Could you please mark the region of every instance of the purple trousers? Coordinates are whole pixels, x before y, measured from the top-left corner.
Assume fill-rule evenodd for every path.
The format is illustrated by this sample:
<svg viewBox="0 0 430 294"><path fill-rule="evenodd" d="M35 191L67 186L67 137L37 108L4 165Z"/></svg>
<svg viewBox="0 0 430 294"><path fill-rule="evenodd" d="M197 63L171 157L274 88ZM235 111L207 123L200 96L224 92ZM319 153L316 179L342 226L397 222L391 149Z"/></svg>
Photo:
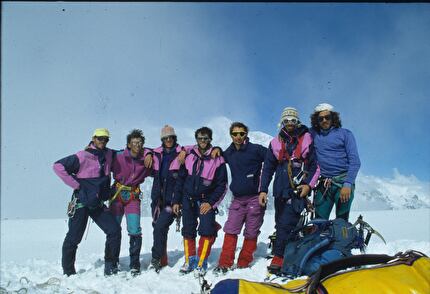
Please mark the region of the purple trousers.
<svg viewBox="0 0 430 294"><path fill-rule="evenodd" d="M229 208L228 218L225 224L223 229L225 233L230 234L238 235L241 231L244 224L245 224L245 228L243 234L246 239L256 239L260 233L260 229L263 223L265 208L261 207L258 200L258 195L253 195L249 196L234 197L232 202Z"/></svg>

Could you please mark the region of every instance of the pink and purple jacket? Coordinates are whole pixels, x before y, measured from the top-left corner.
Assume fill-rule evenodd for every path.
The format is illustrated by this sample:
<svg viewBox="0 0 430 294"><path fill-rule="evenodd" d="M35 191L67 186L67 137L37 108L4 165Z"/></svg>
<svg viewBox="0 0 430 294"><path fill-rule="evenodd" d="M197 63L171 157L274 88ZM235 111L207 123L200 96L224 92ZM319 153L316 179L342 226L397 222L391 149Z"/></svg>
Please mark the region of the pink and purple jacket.
<svg viewBox="0 0 430 294"><path fill-rule="evenodd" d="M284 140L278 136L272 139L269 146L263 166L260 185L260 192L268 192L268 187L275 172L275 180L273 186L273 193L274 197L279 197L290 198L295 187L291 187L288 172L288 158L292 161L292 178L300 173L302 164L304 162L304 170L308 175L302 180L301 184L307 184L313 189L319 176L319 169L317 168L315 152L312 141L312 137L308 131L307 127L302 125L293 137L283 132ZM285 149L281 146L284 144ZM285 155L281 155L284 151Z"/></svg>
<svg viewBox="0 0 430 294"><path fill-rule="evenodd" d="M146 177L151 174L151 169L147 169L144 165L144 160L145 156L152 152L147 148L143 148L143 154L140 154L137 158L133 158L128 148L125 149L118 151L114 157L112 168L113 176L116 182L126 186L136 187L143 183Z"/></svg>
<svg viewBox="0 0 430 294"><path fill-rule="evenodd" d="M110 195L110 175L113 158L113 151L108 148L101 150L97 149L91 142L86 149L56 161L53 166L54 171L67 185L76 190L79 201L83 204L89 207L94 207L99 206L100 202L108 199Z"/></svg>
<svg viewBox="0 0 430 294"><path fill-rule="evenodd" d="M197 144L189 153L185 161L185 165L180 169L179 176L176 182L174 200L173 198L173 203L182 203L182 198L187 197L195 201L208 202L215 209L225 196L227 189L227 173L224 158L221 156L214 159L210 155L213 148L209 148L203 155L199 152Z"/></svg>

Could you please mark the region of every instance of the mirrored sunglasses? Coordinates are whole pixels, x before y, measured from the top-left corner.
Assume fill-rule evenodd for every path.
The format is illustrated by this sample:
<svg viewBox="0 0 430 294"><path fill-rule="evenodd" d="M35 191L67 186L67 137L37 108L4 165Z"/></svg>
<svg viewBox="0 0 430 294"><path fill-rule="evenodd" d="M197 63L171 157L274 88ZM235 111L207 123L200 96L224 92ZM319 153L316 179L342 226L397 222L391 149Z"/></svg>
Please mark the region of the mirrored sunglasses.
<svg viewBox="0 0 430 294"><path fill-rule="evenodd" d="M298 123L298 120L296 119L285 119L284 121L283 119L283 124L285 125L290 124L294 124L294 125Z"/></svg>

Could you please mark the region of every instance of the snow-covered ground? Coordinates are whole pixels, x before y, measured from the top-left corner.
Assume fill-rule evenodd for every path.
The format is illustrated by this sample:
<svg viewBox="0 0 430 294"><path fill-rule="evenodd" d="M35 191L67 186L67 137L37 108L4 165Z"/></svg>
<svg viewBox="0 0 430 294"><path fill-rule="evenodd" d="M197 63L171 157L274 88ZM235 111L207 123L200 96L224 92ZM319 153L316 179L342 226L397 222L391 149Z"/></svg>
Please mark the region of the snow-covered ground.
<svg viewBox="0 0 430 294"><path fill-rule="evenodd" d="M180 276L178 272L183 262L183 251L181 234L176 232L173 224L169 233L168 248L169 266L157 274L147 269L151 258L152 230L150 218L144 216L142 220L143 234L143 245L141 256L143 271L140 276L132 279L128 271L128 237L125 230L123 230L120 264L122 271L117 276L103 277L103 258L104 236L100 229L92 222L89 228L89 232L80 245L78 250L76 266L78 274L68 278L62 275L61 262L61 245L67 229L67 219L1 220L1 267L0 284L3 290L25 293L25 289L30 293L199 293L199 281L191 275ZM380 253L393 254L411 249L418 250L430 256L430 209L416 209L414 210L352 211L351 216L352 222L361 213L365 220L383 235L387 242L387 245L373 235L367 253ZM245 278L249 280L263 281L265 274L265 269L268 262L265 258L267 250L267 237L273 230L273 215L269 210L266 214L252 268L236 270L223 277L215 277L210 271L216 266L222 244L223 236L222 231L214 244L209 261L209 271L205 278L211 283L227 278ZM217 220L223 224L227 216L224 215ZM236 258L243 240L239 239Z"/></svg>

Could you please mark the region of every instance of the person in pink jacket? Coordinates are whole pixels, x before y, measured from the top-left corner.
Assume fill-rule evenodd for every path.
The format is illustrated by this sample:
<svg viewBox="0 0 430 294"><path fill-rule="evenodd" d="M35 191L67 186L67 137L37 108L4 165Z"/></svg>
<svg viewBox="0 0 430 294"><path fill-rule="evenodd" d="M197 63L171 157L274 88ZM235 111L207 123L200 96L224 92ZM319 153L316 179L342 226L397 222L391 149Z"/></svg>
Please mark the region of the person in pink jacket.
<svg viewBox="0 0 430 294"><path fill-rule="evenodd" d="M109 209L116 218L117 221L120 225L124 214L126 216L127 230L130 237L129 247L130 261L130 270L132 275L136 275L140 273L140 254L142 243L142 230L140 225L141 211L141 193L140 186L151 172L150 166L151 158L151 151L144 147L145 138L141 129L133 129L127 136L127 145L125 149L116 152L114 157L112 169L113 177L115 181L112 187L112 191Z"/></svg>

